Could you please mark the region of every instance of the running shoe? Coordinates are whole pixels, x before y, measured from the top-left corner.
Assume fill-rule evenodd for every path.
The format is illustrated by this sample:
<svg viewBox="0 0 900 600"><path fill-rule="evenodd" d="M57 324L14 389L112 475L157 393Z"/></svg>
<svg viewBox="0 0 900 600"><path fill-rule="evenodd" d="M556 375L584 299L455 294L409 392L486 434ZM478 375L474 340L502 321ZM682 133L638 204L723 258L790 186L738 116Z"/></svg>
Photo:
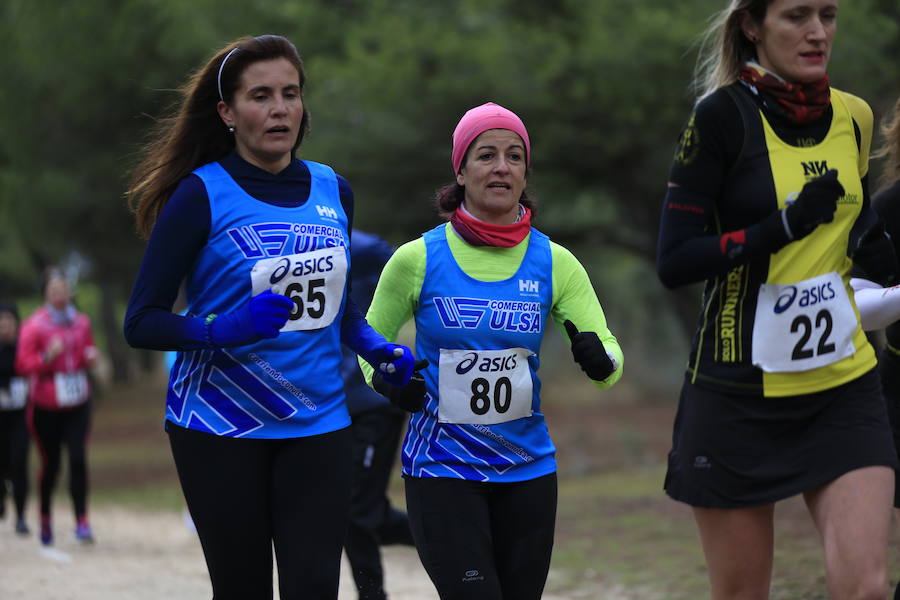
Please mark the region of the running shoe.
<svg viewBox="0 0 900 600"><path fill-rule="evenodd" d="M47 546L52 545L53 541L53 535L52 528L49 522L42 522L40 529L40 540L42 545Z"/></svg>
<svg viewBox="0 0 900 600"><path fill-rule="evenodd" d="M26 536L30 534L30 530L27 525L24 519L20 518L16 520L15 531L19 536Z"/></svg>
<svg viewBox="0 0 900 600"><path fill-rule="evenodd" d="M84 544L93 544L95 540L94 539L90 525L86 522L81 522L77 524L75 531L75 536L76 540Z"/></svg>

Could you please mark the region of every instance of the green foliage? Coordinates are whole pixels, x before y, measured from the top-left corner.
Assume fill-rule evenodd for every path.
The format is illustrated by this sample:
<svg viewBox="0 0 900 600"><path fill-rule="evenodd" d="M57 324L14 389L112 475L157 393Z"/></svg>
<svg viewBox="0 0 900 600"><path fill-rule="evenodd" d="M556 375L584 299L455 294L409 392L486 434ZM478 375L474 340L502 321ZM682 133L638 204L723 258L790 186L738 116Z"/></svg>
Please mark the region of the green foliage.
<svg viewBox="0 0 900 600"><path fill-rule="evenodd" d="M0 95L0 295L15 296L29 291L39 268L75 252L86 257L111 306L125 301L142 249L122 195L137 152L156 118L169 113L178 87L220 47L243 34L282 33L294 41L304 56L309 79L304 101L312 116L312 130L301 155L331 164L354 185L357 226L379 232L399 244L438 222L431 203L434 190L452 179L449 161L451 131L464 111L489 100L505 105L523 116L532 139L534 159L529 183L540 204L537 225L580 256L589 256L595 285L624 280L636 285L615 286L610 322L638 323L650 306L667 306L667 298L652 273L659 208L675 141L693 100L687 92L695 58L696 41L711 14L724 6L723 0L689 2L586 0L458 0L450 3L409 0L313 0L289 3L152 0L86 0L76 3L10 0L0 6L0 34L7 44L0 61L8 85ZM900 7L891 0L855 0L841 5L840 29L831 69L833 84L868 99L879 117L894 101L900 70ZM622 340L627 348L653 345Z"/></svg>

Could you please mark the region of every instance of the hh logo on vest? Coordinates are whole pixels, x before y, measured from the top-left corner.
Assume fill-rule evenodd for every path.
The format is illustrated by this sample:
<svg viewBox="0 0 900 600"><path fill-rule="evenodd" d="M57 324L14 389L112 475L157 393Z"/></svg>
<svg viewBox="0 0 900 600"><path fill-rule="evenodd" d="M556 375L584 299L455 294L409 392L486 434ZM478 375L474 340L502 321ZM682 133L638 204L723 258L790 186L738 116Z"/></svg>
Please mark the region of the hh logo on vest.
<svg viewBox="0 0 900 600"><path fill-rule="evenodd" d="M520 293L524 293L530 295L537 295L539 292L539 282L531 280L523 279L519 279L519 289Z"/></svg>
<svg viewBox="0 0 900 600"><path fill-rule="evenodd" d="M322 217L337 220L337 213L335 209L328 206L316 205L316 209L319 216Z"/></svg>

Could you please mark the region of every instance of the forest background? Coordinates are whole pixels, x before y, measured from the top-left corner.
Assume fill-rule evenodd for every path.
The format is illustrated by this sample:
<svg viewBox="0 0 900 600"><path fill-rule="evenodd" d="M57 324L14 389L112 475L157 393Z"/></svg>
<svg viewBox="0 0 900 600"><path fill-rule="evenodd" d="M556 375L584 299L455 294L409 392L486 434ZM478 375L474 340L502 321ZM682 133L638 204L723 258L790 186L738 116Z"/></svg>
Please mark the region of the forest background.
<svg viewBox="0 0 900 600"><path fill-rule="evenodd" d="M143 249L123 196L130 169L155 120L168 114L186 77L220 47L239 36L271 32L288 36L302 52L309 78L304 101L312 117L312 129L299 155L331 165L351 182L356 196L356 227L378 233L397 245L438 223L431 199L434 190L451 179L449 164L450 133L464 110L487 101L499 102L523 116L533 142L533 171L529 184L541 204L537 226L577 254L588 269L615 333L626 342L632 374L649 364L677 378L697 309L697 289L666 292L653 272L659 211L677 138L695 100L689 90L699 33L722 1L507 0L436 2L413 0L348 0L226 3L210 0L85 0L66 4L47 0L9 0L0 6L0 66L6 82L0 100L0 296L33 303L44 265L63 263L78 281L84 308L93 314L115 381L127 381L139 367L155 361L127 348L121 334L122 315ZM892 0L857 0L841 4L839 32L830 70L833 85L866 98L879 118L900 92L900 4Z"/></svg>
<svg viewBox="0 0 900 600"><path fill-rule="evenodd" d="M538 227L577 255L589 272L612 329L626 350L626 375L613 398L624 404L673 407L699 303L699 287L665 291L654 273L657 228L667 174L679 133L695 99L689 88L701 32L725 0L555 0L299 0L295 2L183 0L7 0L0 4L0 70L4 75L0 113L0 298L16 301L24 315L39 304L39 284L44 266L60 263L75 282L78 305L92 316L105 361L101 379L111 395L137 389L161 372L159 353L129 349L121 334L124 310L144 247L123 196L131 167L157 118L170 114L179 86L220 47L242 35L277 33L291 38L303 55L308 78L305 101L313 126L299 156L328 164L350 181L356 196L355 227L380 234L398 246L438 223L431 199L435 188L450 181L450 133L464 110L491 100L518 112L530 131L534 161L529 186L539 202ZM867 99L878 122L900 94L900 4L895 0L855 0L841 3L838 34L829 71L832 85ZM561 336L553 336L543 371L548 381L570 379L577 374ZM634 443L634 430L618 437L625 447ZM872 161L873 177L881 173L881 163ZM591 466L571 467L583 475Z"/></svg>

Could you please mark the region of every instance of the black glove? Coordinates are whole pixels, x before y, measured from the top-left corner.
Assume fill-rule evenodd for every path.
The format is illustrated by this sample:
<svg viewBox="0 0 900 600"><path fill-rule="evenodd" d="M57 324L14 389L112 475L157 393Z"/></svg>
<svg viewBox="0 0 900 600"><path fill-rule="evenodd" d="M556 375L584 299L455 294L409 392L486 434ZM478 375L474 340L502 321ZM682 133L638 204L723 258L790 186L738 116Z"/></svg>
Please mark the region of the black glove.
<svg viewBox="0 0 900 600"><path fill-rule="evenodd" d="M798 240L808 236L819 224L832 222L837 206L837 200L845 194L844 189L837 179L838 171L833 169L820 176L807 182L803 187L796 200L784 210L793 240Z"/></svg>
<svg viewBox="0 0 900 600"><path fill-rule="evenodd" d="M404 410L412 413L422 410L425 403L426 389L424 376L419 372L430 364L426 358L415 362L413 366L413 373L408 383L402 386L396 386L387 382L379 371L375 371L372 381L374 390L386 397L395 405Z"/></svg>
<svg viewBox="0 0 900 600"><path fill-rule="evenodd" d="M598 381L603 381L615 371L615 365L607 354L601 341L595 332L580 332L571 320L565 320L564 326L572 343L571 349L574 359L589 378Z"/></svg>
<svg viewBox="0 0 900 600"><path fill-rule="evenodd" d="M898 273L900 269L893 242L890 236L886 231L883 222L879 221L863 235L852 256L852 260L865 271L868 278L886 287L894 285L897 281Z"/></svg>

